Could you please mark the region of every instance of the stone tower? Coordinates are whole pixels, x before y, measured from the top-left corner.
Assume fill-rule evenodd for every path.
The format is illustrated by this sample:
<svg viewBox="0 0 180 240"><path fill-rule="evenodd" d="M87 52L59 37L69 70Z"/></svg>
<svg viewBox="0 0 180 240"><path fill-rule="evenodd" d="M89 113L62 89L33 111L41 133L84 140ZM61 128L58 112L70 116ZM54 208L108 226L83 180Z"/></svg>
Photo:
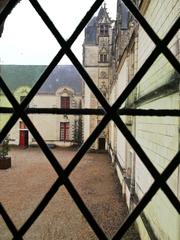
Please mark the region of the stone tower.
<svg viewBox="0 0 180 240"><path fill-rule="evenodd" d="M97 16L93 17L91 21L88 24L85 30L85 38L83 46L83 64L86 70L95 83L108 101L109 84L111 76L111 57L112 35L112 21L109 16L105 4L100 9ZM92 116L84 116L84 139L85 141L98 124L102 117ZM101 106L86 84L84 84L84 108L101 108ZM101 135L96 141L91 148L98 149L105 149L107 144L106 139L107 141L107 134L105 130Z"/></svg>

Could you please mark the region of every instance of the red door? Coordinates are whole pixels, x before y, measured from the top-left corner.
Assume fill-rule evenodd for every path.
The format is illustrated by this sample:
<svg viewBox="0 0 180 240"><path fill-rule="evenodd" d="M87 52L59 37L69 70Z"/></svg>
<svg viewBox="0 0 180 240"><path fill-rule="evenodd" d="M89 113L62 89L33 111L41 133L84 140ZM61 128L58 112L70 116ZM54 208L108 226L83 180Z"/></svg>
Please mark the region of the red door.
<svg viewBox="0 0 180 240"><path fill-rule="evenodd" d="M21 120L20 124L19 137L19 146L23 148L28 147L28 131L26 126Z"/></svg>
<svg viewBox="0 0 180 240"><path fill-rule="evenodd" d="M19 145L20 147L24 147L25 143L25 132L24 134L25 131L24 130L20 130L20 136Z"/></svg>

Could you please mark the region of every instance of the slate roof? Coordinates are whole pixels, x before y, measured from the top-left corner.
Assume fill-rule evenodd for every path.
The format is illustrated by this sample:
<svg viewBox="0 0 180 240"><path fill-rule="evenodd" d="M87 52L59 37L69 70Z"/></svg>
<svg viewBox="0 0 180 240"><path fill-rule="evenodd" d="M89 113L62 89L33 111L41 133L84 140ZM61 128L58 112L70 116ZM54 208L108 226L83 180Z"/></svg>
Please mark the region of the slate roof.
<svg viewBox="0 0 180 240"><path fill-rule="evenodd" d="M42 65L1 65L0 68L0 74L5 82L12 92L14 92L18 87L23 86L29 86L30 88L34 85L46 68L48 66ZM75 92L76 95L81 95L82 91L82 79L80 75L76 69L73 65L57 65L41 88L38 93L40 94L44 93L45 94L55 94L56 90L61 87L68 87L72 88Z"/></svg>
<svg viewBox="0 0 180 240"><path fill-rule="evenodd" d="M121 30L126 30L128 29L129 19L129 11L128 9L122 1L123 0L119 0L117 6L117 19L120 23L120 26Z"/></svg>
<svg viewBox="0 0 180 240"><path fill-rule="evenodd" d="M55 69L52 72L40 90L40 93L55 93L58 88L63 87L69 87L73 89L75 91L76 95L81 95L82 93L82 78L79 73L73 65L57 65Z"/></svg>
<svg viewBox="0 0 180 240"><path fill-rule="evenodd" d="M87 44L94 44L92 45L96 44L96 30L97 24L101 21L104 16L105 16L109 23L110 21L111 23L111 20L107 11L106 7L104 6L105 7L101 7L98 13L98 15L92 18L85 29L85 38L84 43Z"/></svg>
<svg viewBox="0 0 180 240"><path fill-rule="evenodd" d="M85 29L85 44L95 44L96 42L96 24L97 20L96 22L96 17L93 17L91 21L90 21Z"/></svg>
<svg viewBox="0 0 180 240"><path fill-rule="evenodd" d="M107 9L104 5L104 7L101 7L98 14L97 18L97 22L101 20L104 16L108 19L109 22L111 22L111 20L107 11Z"/></svg>

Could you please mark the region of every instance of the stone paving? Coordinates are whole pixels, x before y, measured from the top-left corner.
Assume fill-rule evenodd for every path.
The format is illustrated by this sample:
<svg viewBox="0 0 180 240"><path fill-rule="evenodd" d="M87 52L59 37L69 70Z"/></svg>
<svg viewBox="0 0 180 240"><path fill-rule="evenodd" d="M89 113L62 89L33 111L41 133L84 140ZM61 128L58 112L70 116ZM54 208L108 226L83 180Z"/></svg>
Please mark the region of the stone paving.
<svg viewBox="0 0 180 240"><path fill-rule="evenodd" d="M57 178L56 172L52 168L45 156L38 147L23 149L15 148L11 149L10 154L12 158L12 168L8 170L0 170L0 201L8 212L16 226L19 229L32 212L48 190ZM124 200L121 194L121 188L114 169L109 159L107 154L87 153L77 167L71 174L70 179L81 196L83 200L101 227L105 232L110 240L118 229L128 214ZM40 216L24 236L23 239L32 240L61 240L65 239L69 240L73 239L78 240L93 240L97 238L89 226L70 196L65 187L61 187ZM70 161L77 151L58 148L52 150L55 155L64 168ZM0 240L6 240L13 239L11 235L3 221L2 217L0 217ZM122 239L136 240L140 239L133 225L125 235Z"/></svg>

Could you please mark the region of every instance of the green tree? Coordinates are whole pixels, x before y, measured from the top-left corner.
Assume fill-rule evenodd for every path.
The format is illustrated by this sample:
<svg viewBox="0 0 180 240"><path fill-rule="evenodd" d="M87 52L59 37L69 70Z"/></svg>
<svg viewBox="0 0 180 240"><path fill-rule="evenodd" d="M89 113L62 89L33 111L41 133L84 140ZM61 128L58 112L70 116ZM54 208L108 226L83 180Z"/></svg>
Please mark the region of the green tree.
<svg viewBox="0 0 180 240"><path fill-rule="evenodd" d="M82 119L82 115L79 115L78 120L75 121L74 132L74 141L79 145L81 145L83 141L83 126ZM79 107L80 108L82 108L81 102L80 100Z"/></svg>

